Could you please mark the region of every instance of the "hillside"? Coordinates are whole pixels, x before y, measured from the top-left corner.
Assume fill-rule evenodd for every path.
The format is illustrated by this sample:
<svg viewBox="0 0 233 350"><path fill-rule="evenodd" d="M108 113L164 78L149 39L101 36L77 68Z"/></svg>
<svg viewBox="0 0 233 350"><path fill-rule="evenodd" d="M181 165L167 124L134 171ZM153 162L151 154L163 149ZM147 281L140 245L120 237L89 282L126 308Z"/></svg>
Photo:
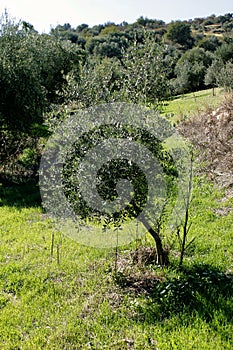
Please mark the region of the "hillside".
<svg viewBox="0 0 233 350"><path fill-rule="evenodd" d="M65 25L60 24L56 27L52 29L52 33L58 33L65 38L73 42L77 42L79 37L87 39L91 37L101 36L103 37L113 33L118 33L129 32L131 29L142 28L153 31L159 36L163 36L166 32L169 25L170 24L158 19L150 19L146 17L141 16L136 22L132 23L123 22L119 24L109 22L97 25L90 27L86 24L80 24L75 28L71 27L70 23L63 24ZM227 14L218 16L214 15L209 16L204 18L199 18L191 19L187 21L181 21L184 23L189 23L191 27L194 36L207 36L211 35L222 36L226 34L232 33L233 29L233 17L231 12Z"/></svg>

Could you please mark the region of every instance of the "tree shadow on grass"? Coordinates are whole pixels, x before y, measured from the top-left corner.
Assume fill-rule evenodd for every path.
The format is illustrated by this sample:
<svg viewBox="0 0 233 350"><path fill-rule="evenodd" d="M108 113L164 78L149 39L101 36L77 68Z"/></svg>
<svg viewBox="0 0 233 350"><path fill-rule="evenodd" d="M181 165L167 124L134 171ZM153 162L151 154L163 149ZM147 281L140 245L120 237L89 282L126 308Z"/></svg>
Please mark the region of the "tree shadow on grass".
<svg viewBox="0 0 233 350"><path fill-rule="evenodd" d="M4 185L0 183L0 207L3 206L9 206L13 207L22 208L37 207L41 205L41 200L39 188L38 183L32 180L25 183L17 184L13 183L9 183Z"/></svg>
<svg viewBox="0 0 233 350"><path fill-rule="evenodd" d="M150 275L147 280L143 281L144 290L142 294L146 294L145 302L139 303L136 309L135 317L137 321L148 323L152 323L170 318L174 316L189 315L197 315L202 319L209 323L216 317L216 313L220 315L221 322L228 323L233 323L233 274L224 272L219 269L209 265L199 264L182 270L177 273L175 277L167 277L163 279L151 279ZM135 285L132 275L129 280L125 275L121 280L120 284L123 290L133 292L138 295L143 291L137 290L138 282Z"/></svg>

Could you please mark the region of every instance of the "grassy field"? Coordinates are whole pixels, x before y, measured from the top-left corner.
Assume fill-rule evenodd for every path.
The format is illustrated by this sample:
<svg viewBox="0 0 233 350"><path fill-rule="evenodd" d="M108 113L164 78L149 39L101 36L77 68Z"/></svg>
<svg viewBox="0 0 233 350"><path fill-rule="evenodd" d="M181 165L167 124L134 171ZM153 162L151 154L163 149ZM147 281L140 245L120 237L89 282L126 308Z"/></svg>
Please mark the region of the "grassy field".
<svg viewBox="0 0 233 350"><path fill-rule="evenodd" d="M177 96L172 100L165 103L162 108L162 114L166 115L171 118L175 121L176 120L205 109L209 107L214 107L218 105L223 99L225 95L223 89L218 88L214 90L215 92L215 96L213 96L213 90L209 89Z"/></svg>
<svg viewBox="0 0 233 350"><path fill-rule="evenodd" d="M0 186L0 350L52 350L101 349L126 350L130 349L151 350L212 350L233 349L233 241L232 233L233 221L233 199L228 190L221 191L203 177L195 178L192 204L190 214L192 224L189 239L196 238L186 251L183 270L178 270L179 250L177 244L173 244L170 254L170 267L163 269L156 265L135 260L133 253L137 249L143 251L143 247L153 245L150 237L146 236L125 247L119 248L117 252L113 249L98 249L82 246L55 230L49 219L45 216L41 207L38 187L34 184L9 187ZM185 110L186 100L177 100L170 102ZM204 93L200 93L200 101L204 99ZM167 240L173 242L172 237Z"/></svg>
<svg viewBox="0 0 233 350"><path fill-rule="evenodd" d="M232 235L233 217L232 213L233 201L204 180L197 183L191 212L192 224L190 239L196 236L195 243L188 248L183 271L177 270L178 252L175 246L171 252L171 268L162 269L153 265L138 265L131 260L129 252L137 247L151 244L148 236L119 250L117 260L117 270L115 270L116 256L114 250L103 250L84 247L55 231L49 220L45 218L37 201L36 187L32 190L28 188L1 189L1 220L0 301L0 349L26 349L30 350L47 349L169 349L232 349L233 319L233 301L232 256L233 252Z"/></svg>

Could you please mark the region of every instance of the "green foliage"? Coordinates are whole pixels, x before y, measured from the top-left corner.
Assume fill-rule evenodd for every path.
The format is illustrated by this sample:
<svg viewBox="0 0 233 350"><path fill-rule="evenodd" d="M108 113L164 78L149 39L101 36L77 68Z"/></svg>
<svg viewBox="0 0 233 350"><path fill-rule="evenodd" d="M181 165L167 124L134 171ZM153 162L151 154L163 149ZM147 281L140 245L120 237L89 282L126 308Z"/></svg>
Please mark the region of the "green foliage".
<svg viewBox="0 0 233 350"><path fill-rule="evenodd" d="M219 39L218 38L218 37L212 35L203 38L197 43L198 47L203 48L204 50L213 52L217 50L217 49L221 44Z"/></svg>
<svg viewBox="0 0 233 350"><path fill-rule="evenodd" d="M127 102L146 105L155 108L159 103L170 95L170 85L167 78L171 71L171 66L174 65L176 54L171 49L171 58L169 59L166 54L170 49L156 43L152 39L148 39L143 43L137 42L121 53L122 59L110 58L89 57L86 62L81 68L80 74L78 78L74 71L66 77L68 84L64 90L61 98L69 102L70 106L85 107L101 103L114 101Z"/></svg>
<svg viewBox="0 0 233 350"><path fill-rule="evenodd" d="M122 60L123 66L123 72L122 99L135 103L139 103L150 106L156 106L161 101L170 95L170 85L166 75L169 74L169 60L163 60L165 53L165 48L161 45L158 44L147 38L144 44L139 43L132 46L126 51Z"/></svg>
<svg viewBox="0 0 233 350"><path fill-rule="evenodd" d="M127 160L121 159L112 160L102 166L97 175L97 189L98 193L103 200L107 200L114 201L119 196L116 187L120 179L128 180L132 183L133 191L133 195L129 203L121 210L112 214L107 212L93 211L93 208L88 207L82 196L82 190L77 180L78 177L76 173L80 163L90 149L92 149L100 143L113 137L117 139L125 138L143 145L155 156L163 170L164 176L166 180L167 196L167 202L173 200L176 194L176 185L177 171L172 158L160 141L153 136L146 130L135 129L131 126L121 125L116 126L104 125L100 128L93 128L88 134L84 133L77 143L75 143L67 156L67 158L63 173L63 178L64 192L75 212L78 218L100 223L105 219L105 226L114 226L118 227L126 221L131 220L139 216L145 205L148 200L154 203L155 208L157 203L157 198L148 198L148 183L145 175L138 165Z"/></svg>
<svg viewBox="0 0 233 350"><path fill-rule="evenodd" d="M224 87L227 92L232 91L233 87L233 63L232 61L228 61L225 65L221 70L221 76L220 80L219 85Z"/></svg>
<svg viewBox="0 0 233 350"><path fill-rule="evenodd" d="M87 43L86 47L89 54L93 54L100 57L110 57L108 58L114 57L121 58L123 49L125 49L128 45L127 39L124 35L120 34L113 32L115 33L110 33L109 36L105 37L101 36L90 39Z"/></svg>
<svg viewBox="0 0 233 350"><path fill-rule="evenodd" d="M122 68L120 62L114 58L105 58L101 60L99 59L94 60L88 59L85 64L81 67L80 74L77 78L76 72L72 72L66 76L67 86L65 86L61 95L61 99L65 101L65 104L68 104L70 108L84 108L101 103L106 102L114 101L117 95L117 90L118 92L122 73Z"/></svg>
<svg viewBox="0 0 233 350"><path fill-rule="evenodd" d="M42 123L43 112L48 108L50 102L56 101L57 93L64 83L64 74L67 74L73 67L75 63L76 68L80 60L80 52L73 46L61 43L47 35L39 35L33 32L27 33L17 28L7 28L2 34L0 38L0 48L3 53L0 59L0 77L1 91L0 96L1 106L0 110L1 122L10 128L19 131L29 131L36 122Z"/></svg>
<svg viewBox="0 0 233 350"><path fill-rule="evenodd" d="M50 102L56 101L57 91L59 91L65 82L64 75L74 68L78 71L79 65L81 58L81 53L79 49L73 46L55 39L48 35L44 34L40 35L34 31L25 29L25 24L21 30L20 25L10 26L3 27L0 39L0 46L2 53L0 61L0 72L1 96L0 94L1 107L0 112L3 123L19 130L30 130L30 127L37 122L41 122L43 113L49 105Z"/></svg>
<svg viewBox="0 0 233 350"><path fill-rule="evenodd" d="M225 63L230 60L232 59L233 55L233 43L224 43L217 49L216 54L216 56L220 59Z"/></svg>
<svg viewBox="0 0 233 350"><path fill-rule="evenodd" d="M205 84L213 86L222 87L228 92L232 90L233 88L233 65L232 61L229 61L225 63L221 60L215 60L212 64L208 69L206 73L205 80Z"/></svg>
<svg viewBox="0 0 233 350"><path fill-rule="evenodd" d="M177 22L172 22L168 25L167 29L166 38L174 43L180 44L182 46L186 48L188 48L192 47L193 43L193 39L191 33L191 25L188 23L180 21L175 21Z"/></svg>
<svg viewBox="0 0 233 350"><path fill-rule="evenodd" d="M161 20L151 19L150 19L146 17L141 16L137 19L136 24L137 24L143 27L153 29L163 27L165 26L165 22Z"/></svg>
<svg viewBox="0 0 233 350"><path fill-rule="evenodd" d="M224 65L222 61L220 60L214 60L210 67L207 70L205 77L205 83L206 85L210 85L214 87L220 85L220 82L221 76L220 72Z"/></svg>
<svg viewBox="0 0 233 350"><path fill-rule="evenodd" d="M79 37L77 33L71 26L69 23L65 23L64 25L59 25L55 28L52 28L50 34L53 36L62 40L67 40L71 42L76 44L79 43Z"/></svg>
<svg viewBox="0 0 233 350"><path fill-rule="evenodd" d="M63 42L45 34L40 35L34 30L32 26L25 22L17 24L13 24L3 18L1 25L0 48L1 52L0 63L0 127L1 143L0 147L1 155L1 166L11 163L13 159L16 160L25 147L32 147L36 150L36 144L39 138L44 135L44 130L41 126L44 120L44 114L50 107L52 103L59 103L60 95L57 93L62 90L63 86L66 82L64 76L71 70L75 70L78 75L79 67L82 58L82 54L79 48L67 42ZM0 172L4 171L1 167Z"/></svg>
<svg viewBox="0 0 233 350"><path fill-rule="evenodd" d="M177 77L174 81L174 87L177 94L192 91L196 91L204 88L204 82L206 70L210 65L212 61L212 55L208 52L207 52L202 48L195 47L182 55L180 59L179 59L175 68L175 72Z"/></svg>
<svg viewBox="0 0 233 350"><path fill-rule="evenodd" d="M45 95L45 91L38 78L40 69L33 58L33 51L28 51L26 43L27 38L23 37L12 29L13 33L3 33L0 38L0 45L2 53L0 61L1 92L0 95L1 107L0 111L1 119L1 124L3 123L9 126L10 128L22 130L30 128L33 123L41 121L42 112L47 103ZM34 45L34 40L32 42Z"/></svg>

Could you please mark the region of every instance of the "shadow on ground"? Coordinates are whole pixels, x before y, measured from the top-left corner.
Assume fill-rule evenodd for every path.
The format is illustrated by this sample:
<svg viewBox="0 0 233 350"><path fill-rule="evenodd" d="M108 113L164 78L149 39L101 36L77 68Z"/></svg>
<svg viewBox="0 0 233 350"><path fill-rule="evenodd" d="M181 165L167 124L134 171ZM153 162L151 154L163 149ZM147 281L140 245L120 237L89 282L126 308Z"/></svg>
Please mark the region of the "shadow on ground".
<svg viewBox="0 0 233 350"><path fill-rule="evenodd" d="M0 206L13 206L18 208L29 207L35 207L41 205L41 199L40 194L39 187L36 181L30 181L25 183L19 184L9 183L4 185L0 183Z"/></svg>
<svg viewBox="0 0 233 350"><path fill-rule="evenodd" d="M139 303L136 309L135 317L137 321L151 323L158 321L162 321L175 315L178 317L185 314L192 315L197 315L206 322L210 322L215 318L217 313L223 323L233 323L233 276L232 272L226 273L212 266L200 264L178 271L171 277L158 278L154 275L143 273L140 280L138 275L125 275L119 272L116 278L116 283L121 287L124 292L138 296L143 294L147 297L144 298L145 302Z"/></svg>

